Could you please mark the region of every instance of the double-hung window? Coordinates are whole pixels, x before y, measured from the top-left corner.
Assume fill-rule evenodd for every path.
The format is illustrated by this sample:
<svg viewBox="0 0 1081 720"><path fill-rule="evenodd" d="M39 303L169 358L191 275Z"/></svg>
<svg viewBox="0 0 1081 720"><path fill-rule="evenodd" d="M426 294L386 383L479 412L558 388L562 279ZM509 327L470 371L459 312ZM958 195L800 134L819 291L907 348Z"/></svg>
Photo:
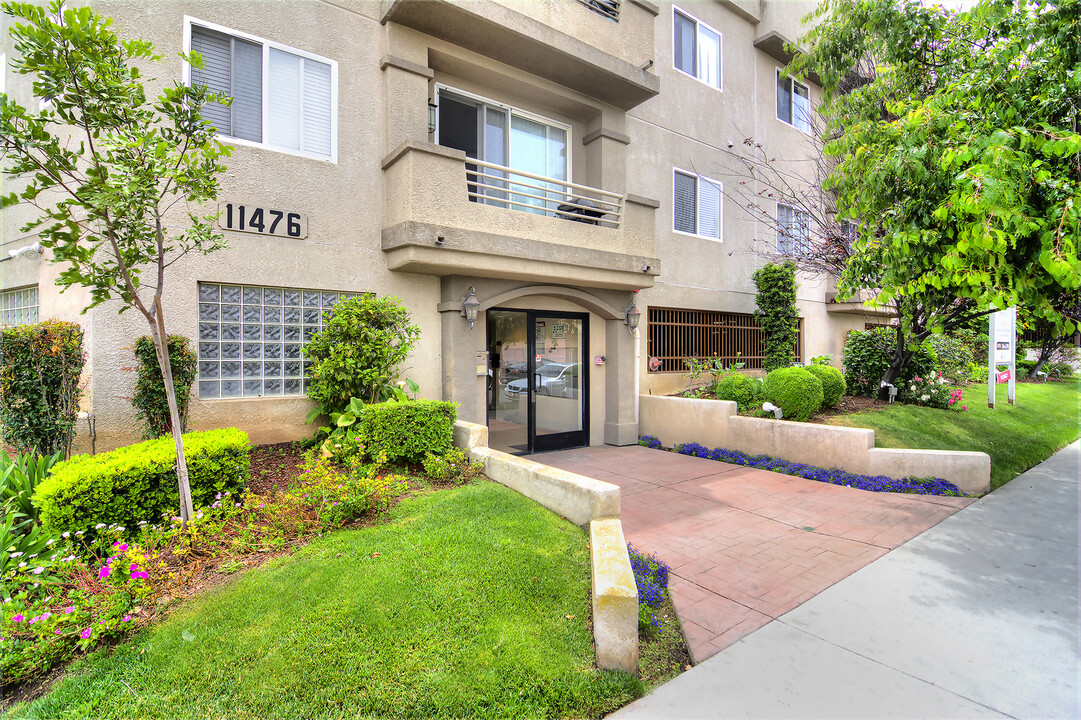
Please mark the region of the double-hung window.
<svg viewBox="0 0 1081 720"><path fill-rule="evenodd" d="M721 240L721 208L722 186L720 182L676 169L674 173L673 196L674 222L674 230L717 240Z"/></svg>
<svg viewBox="0 0 1081 720"><path fill-rule="evenodd" d="M811 130L811 121L809 92L807 87L790 78L783 78L778 70L776 92L777 118L808 134Z"/></svg>
<svg viewBox="0 0 1081 720"><path fill-rule="evenodd" d="M777 252L788 255L800 254L806 252L808 248L810 225L810 217L808 211L792 206L778 203L777 210Z"/></svg>
<svg viewBox="0 0 1081 720"><path fill-rule="evenodd" d="M489 100L441 87L438 93L438 144L464 151L467 157L500 166L494 169L468 162L468 190L471 201L542 214L553 214L559 205L568 201L564 185L569 175L568 149L570 130L568 126ZM533 176L517 175L503 168L529 173Z"/></svg>
<svg viewBox="0 0 1081 720"><path fill-rule="evenodd" d="M213 124L220 135L270 148L321 159L336 160L336 100L337 62L246 34L199 22L186 18L188 48L202 56L203 68L187 67L191 85L204 85L212 91L233 97L232 104L206 103L202 115Z"/></svg>
<svg viewBox="0 0 1081 720"><path fill-rule="evenodd" d="M679 9L674 9L673 23L674 27L674 64L677 69L717 89L721 89L721 37L719 32Z"/></svg>

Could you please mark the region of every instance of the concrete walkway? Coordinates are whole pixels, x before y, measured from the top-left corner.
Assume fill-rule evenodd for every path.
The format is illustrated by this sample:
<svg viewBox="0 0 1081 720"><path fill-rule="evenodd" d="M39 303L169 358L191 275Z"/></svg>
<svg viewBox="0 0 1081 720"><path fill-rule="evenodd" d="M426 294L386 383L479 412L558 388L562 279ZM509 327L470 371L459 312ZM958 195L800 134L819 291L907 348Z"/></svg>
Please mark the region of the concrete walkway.
<svg viewBox="0 0 1081 720"><path fill-rule="evenodd" d="M740 466L643 448L602 446L535 455L533 459L621 486L621 520L627 540L644 552L654 553L671 566L670 589L694 661L701 662L970 504L973 499L873 493Z"/></svg>
<svg viewBox="0 0 1081 720"><path fill-rule="evenodd" d="M1078 564L1079 443L1075 442L1055 456L703 663L611 716L619 718L1081 718L1081 651L1079 647Z"/></svg>

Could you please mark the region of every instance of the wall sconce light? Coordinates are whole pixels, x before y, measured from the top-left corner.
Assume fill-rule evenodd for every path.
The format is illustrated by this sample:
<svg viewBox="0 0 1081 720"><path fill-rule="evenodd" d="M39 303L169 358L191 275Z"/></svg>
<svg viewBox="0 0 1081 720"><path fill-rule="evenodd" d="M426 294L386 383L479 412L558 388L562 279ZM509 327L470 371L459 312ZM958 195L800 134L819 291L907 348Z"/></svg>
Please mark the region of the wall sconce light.
<svg viewBox="0 0 1081 720"><path fill-rule="evenodd" d="M428 130L429 134L434 134L436 131L436 115L437 107L436 103L429 101L428 104Z"/></svg>
<svg viewBox="0 0 1081 720"><path fill-rule="evenodd" d="M8 254L9 258L23 257L30 260L35 260L39 258L42 250L40 243L34 243L14 250L10 250Z"/></svg>
<svg viewBox="0 0 1081 720"><path fill-rule="evenodd" d="M466 318L470 328L472 330L477 319L480 302L476 297L474 287L470 286L468 290L467 296L463 299L461 315Z"/></svg>
<svg viewBox="0 0 1081 720"><path fill-rule="evenodd" d="M641 312L636 307L632 298L632 301L625 314L625 323L628 327L629 332L633 335L636 329L638 328L641 316Z"/></svg>

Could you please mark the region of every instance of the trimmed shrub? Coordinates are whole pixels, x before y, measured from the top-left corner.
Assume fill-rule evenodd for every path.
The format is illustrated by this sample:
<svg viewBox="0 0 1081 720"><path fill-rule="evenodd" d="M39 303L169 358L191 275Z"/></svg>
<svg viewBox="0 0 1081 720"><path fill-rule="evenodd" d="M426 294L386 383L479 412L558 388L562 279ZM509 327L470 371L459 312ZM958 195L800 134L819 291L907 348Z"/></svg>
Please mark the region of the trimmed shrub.
<svg viewBox="0 0 1081 720"><path fill-rule="evenodd" d="M784 418L796 421L807 421L821 406L824 398L823 385L819 379L805 368L799 367L775 369L766 376L764 387L765 396L768 400L782 409Z"/></svg>
<svg viewBox="0 0 1081 720"><path fill-rule="evenodd" d="M83 331L78 324L50 319L41 323L4 328L0 332L0 427L5 442L21 452L32 452L39 455L50 455L60 452L69 457L76 432L76 415L81 391L78 386L85 359L83 351Z"/></svg>
<svg viewBox="0 0 1081 720"><path fill-rule="evenodd" d="M973 360L971 349L961 340L945 335L936 334L929 337L926 342L935 351L936 361L936 369L944 375L950 383L965 383L969 380L968 370Z"/></svg>
<svg viewBox="0 0 1081 720"><path fill-rule="evenodd" d="M312 371L312 376L307 395L319 405L322 413L343 412L355 396L366 403L375 403L383 399L384 388L398 378L398 367L408 357L420 332L419 327L411 323L409 310L395 297L378 298L369 294L346 300L336 305L321 331L303 348Z"/></svg>
<svg viewBox="0 0 1081 720"><path fill-rule="evenodd" d="M154 524L179 513L179 498L174 441L171 437L146 441L92 456L80 455L54 466L52 474L38 486L33 500L41 508L41 522L60 531L84 531L89 538L96 535L96 525L118 524L133 532L141 522ZM249 443L247 433L231 428L186 434L184 439L193 503L196 508L210 506L228 493L238 495L244 491L249 471Z"/></svg>
<svg viewBox="0 0 1081 720"><path fill-rule="evenodd" d="M759 403L761 389L760 384L756 379L737 373L724 376L716 381L713 388L717 399L736 402L739 410L744 411Z"/></svg>
<svg viewBox="0 0 1081 720"><path fill-rule="evenodd" d="M880 382L889 367L896 336L892 328L874 328L866 331L850 331L846 337L844 351L844 377L848 392L853 395L876 396ZM929 346L925 343L919 349L894 384L898 387L899 391L916 376L927 377L935 374L935 357Z"/></svg>
<svg viewBox="0 0 1081 720"><path fill-rule="evenodd" d="M795 265L790 261L780 265L770 263L756 271L752 276L757 289L755 317L760 325L764 350L763 367L767 372L792 365L797 349L798 311L796 301Z"/></svg>
<svg viewBox="0 0 1081 720"><path fill-rule="evenodd" d="M423 462L427 454L444 455L451 450L453 442L453 429L456 418L456 405L450 402L420 399L406 402L389 402L367 405L361 410L359 438L365 445L365 452L372 457L379 457L381 453L386 453L387 461L419 464Z"/></svg>
<svg viewBox="0 0 1081 720"><path fill-rule="evenodd" d="M143 439L151 439L172 433L171 420L164 381L158 361L154 340L148 336L142 336L135 341L134 352L138 364L136 386L132 404L136 411L136 417L143 425ZM179 335L167 335L167 344L182 433L187 431L187 416L191 390L197 374L198 360L186 337Z"/></svg>
<svg viewBox="0 0 1081 720"><path fill-rule="evenodd" d="M814 364L804 368L819 379L823 387L823 407L835 407L840 398L845 394L846 384L842 373L831 365Z"/></svg>

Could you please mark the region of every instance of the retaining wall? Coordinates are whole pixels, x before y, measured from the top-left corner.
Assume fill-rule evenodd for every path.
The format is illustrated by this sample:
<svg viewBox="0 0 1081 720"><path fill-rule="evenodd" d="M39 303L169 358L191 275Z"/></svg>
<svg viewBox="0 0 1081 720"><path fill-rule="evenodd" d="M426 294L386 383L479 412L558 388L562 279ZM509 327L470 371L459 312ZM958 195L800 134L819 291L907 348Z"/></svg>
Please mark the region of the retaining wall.
<svg viewBox="0 0 1081 720"><path fill-rule="evenodd" d="M639 433L656 437L667 446L688 442L695 442L711 448L721 447L751 454L762 454L826 468L835 467L855 473L886 476L894 478L935 476L950 481L968 495L982 495L990 490L990 458L986 453L913 449L875 448L875 432L869 429L838 427L773 419L738 416L736 402L702 399L641 395L639 406Z"/></svg>

